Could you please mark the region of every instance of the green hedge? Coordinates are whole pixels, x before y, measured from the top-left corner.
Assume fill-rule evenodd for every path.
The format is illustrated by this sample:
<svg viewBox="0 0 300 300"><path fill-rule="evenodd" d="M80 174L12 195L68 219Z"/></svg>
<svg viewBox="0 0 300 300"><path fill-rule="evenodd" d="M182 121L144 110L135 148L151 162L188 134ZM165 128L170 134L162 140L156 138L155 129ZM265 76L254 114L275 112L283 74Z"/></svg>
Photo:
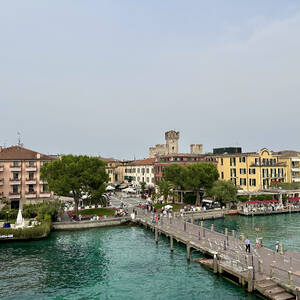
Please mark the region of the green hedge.
<svg viewBox="0 0 300 300"><path fill-rule="evenodd" d="M17 218L18 210L12 209L11 209L7 206L5 206L5 208L4 206L0 212L0 220L6 220L7 218L7 213L6 213L8 210L8 219L15 219Z"/></svg>
<svg viewBox="0 0 300 300"><path fill-rule="evenodd" d="M51 227L51 222L45 220L42 224L31 228L18 229L6 228L0 228L0 235L13 235L13 239L37 239L45 237L50 233Z"/></svg>

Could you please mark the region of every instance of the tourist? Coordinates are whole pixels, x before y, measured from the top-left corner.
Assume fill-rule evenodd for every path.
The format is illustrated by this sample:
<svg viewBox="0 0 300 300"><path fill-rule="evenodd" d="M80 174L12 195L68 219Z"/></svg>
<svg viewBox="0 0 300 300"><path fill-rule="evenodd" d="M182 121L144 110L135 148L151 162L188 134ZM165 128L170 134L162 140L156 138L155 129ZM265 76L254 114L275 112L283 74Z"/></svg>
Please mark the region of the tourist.
<svg viewBox="0 0 300 300"><path fill-rule="evenodd" d="M250 239L249 241L248 236L245 241L245 243L246 249L245 247L246 251L246 252L250 253Z"/></svg>
<svg viewBox="0 0 300 300"><path fill-rule="evenodd" d="M276 241L275 248L277 253L278 251L279 253L279 241Z"/></svg>

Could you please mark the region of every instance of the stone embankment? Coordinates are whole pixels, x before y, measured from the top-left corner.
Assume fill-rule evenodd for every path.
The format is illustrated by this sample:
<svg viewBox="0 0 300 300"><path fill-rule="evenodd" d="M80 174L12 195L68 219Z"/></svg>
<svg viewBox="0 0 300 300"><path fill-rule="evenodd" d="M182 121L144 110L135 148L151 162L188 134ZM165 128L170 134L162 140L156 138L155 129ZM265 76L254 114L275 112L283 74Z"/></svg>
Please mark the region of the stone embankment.
<svg viewBox="0 0 300 300"><path fill-rule="evenodd" d="M131 218L129 217L120 217L118 218L109 218L96 221L87 221L59 222L54 222L52 225L52 229L55 230L75 230L86 229L102 227L117 226L126 224L130 223Z"/></svg>

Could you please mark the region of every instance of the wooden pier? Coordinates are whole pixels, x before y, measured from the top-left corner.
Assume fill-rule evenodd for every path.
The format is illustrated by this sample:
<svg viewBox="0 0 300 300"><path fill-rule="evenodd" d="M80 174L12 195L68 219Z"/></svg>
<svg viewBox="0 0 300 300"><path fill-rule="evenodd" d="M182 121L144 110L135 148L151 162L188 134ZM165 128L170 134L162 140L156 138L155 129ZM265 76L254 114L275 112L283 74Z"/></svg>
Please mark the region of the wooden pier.
<svg viewBox="0 0 300 300"><path fill-rule="evenodd" d="M159 235L163 234L170 239L170 251L174 251L174 240L182 243L186 245L186 255L188 262L191 258L191 249L202 252L208 259L201 259L197 262L212 270L215 274L219 274L244 287L250 292L256 292L263 295L267 298L277 300L296 299L300 299L300 259L295 259L300 257L292 253L284 253L281 246L280 253L276 253L264 247L256 249L252 248L250 254L245 253L244 236L236 237L234 229L230 234L226 228L224 233L215 232L213 223L210 229L204 228L202 220L200 226L187 221L186 217L170 216L160 218L160 220L154 223L152 213L142 209L138 209L138 213L135 222L152 230L155 234L155 242L159 243Z"/></svg>

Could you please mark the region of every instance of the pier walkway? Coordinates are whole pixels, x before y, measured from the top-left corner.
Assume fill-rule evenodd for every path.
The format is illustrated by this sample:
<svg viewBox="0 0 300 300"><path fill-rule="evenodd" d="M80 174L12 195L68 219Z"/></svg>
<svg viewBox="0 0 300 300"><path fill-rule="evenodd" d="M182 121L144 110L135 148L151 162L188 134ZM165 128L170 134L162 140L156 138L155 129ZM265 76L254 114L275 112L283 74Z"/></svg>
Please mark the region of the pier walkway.
<svg viewBox="0 0 300 300"><path fill-rule="evenodd" d="M256 291L271 299L281 300L288 299L300 299L300 257L290 252L284 253L282 247L279 254L267 248L263 247L255 249L251 246L251 254L245 253L244 236L240 238L235 236L235 230L230 233L226 228L224 233L214 232L213 223L211 229L204 228L202 220L200 226L187 221L185 217L171 216L173 217L162 217L154 224L152 213L139 208L135 222L148 228L155 232L155 241L157 244L161 233L170 238L170 251L174 250L173 246L174 240L186 244L187 260L190 260L191 249L193 249L201 252L207 256L212 258L198 261L204 265L212 269L214 273L218 273L243 286L250 292Z"/></svg>

